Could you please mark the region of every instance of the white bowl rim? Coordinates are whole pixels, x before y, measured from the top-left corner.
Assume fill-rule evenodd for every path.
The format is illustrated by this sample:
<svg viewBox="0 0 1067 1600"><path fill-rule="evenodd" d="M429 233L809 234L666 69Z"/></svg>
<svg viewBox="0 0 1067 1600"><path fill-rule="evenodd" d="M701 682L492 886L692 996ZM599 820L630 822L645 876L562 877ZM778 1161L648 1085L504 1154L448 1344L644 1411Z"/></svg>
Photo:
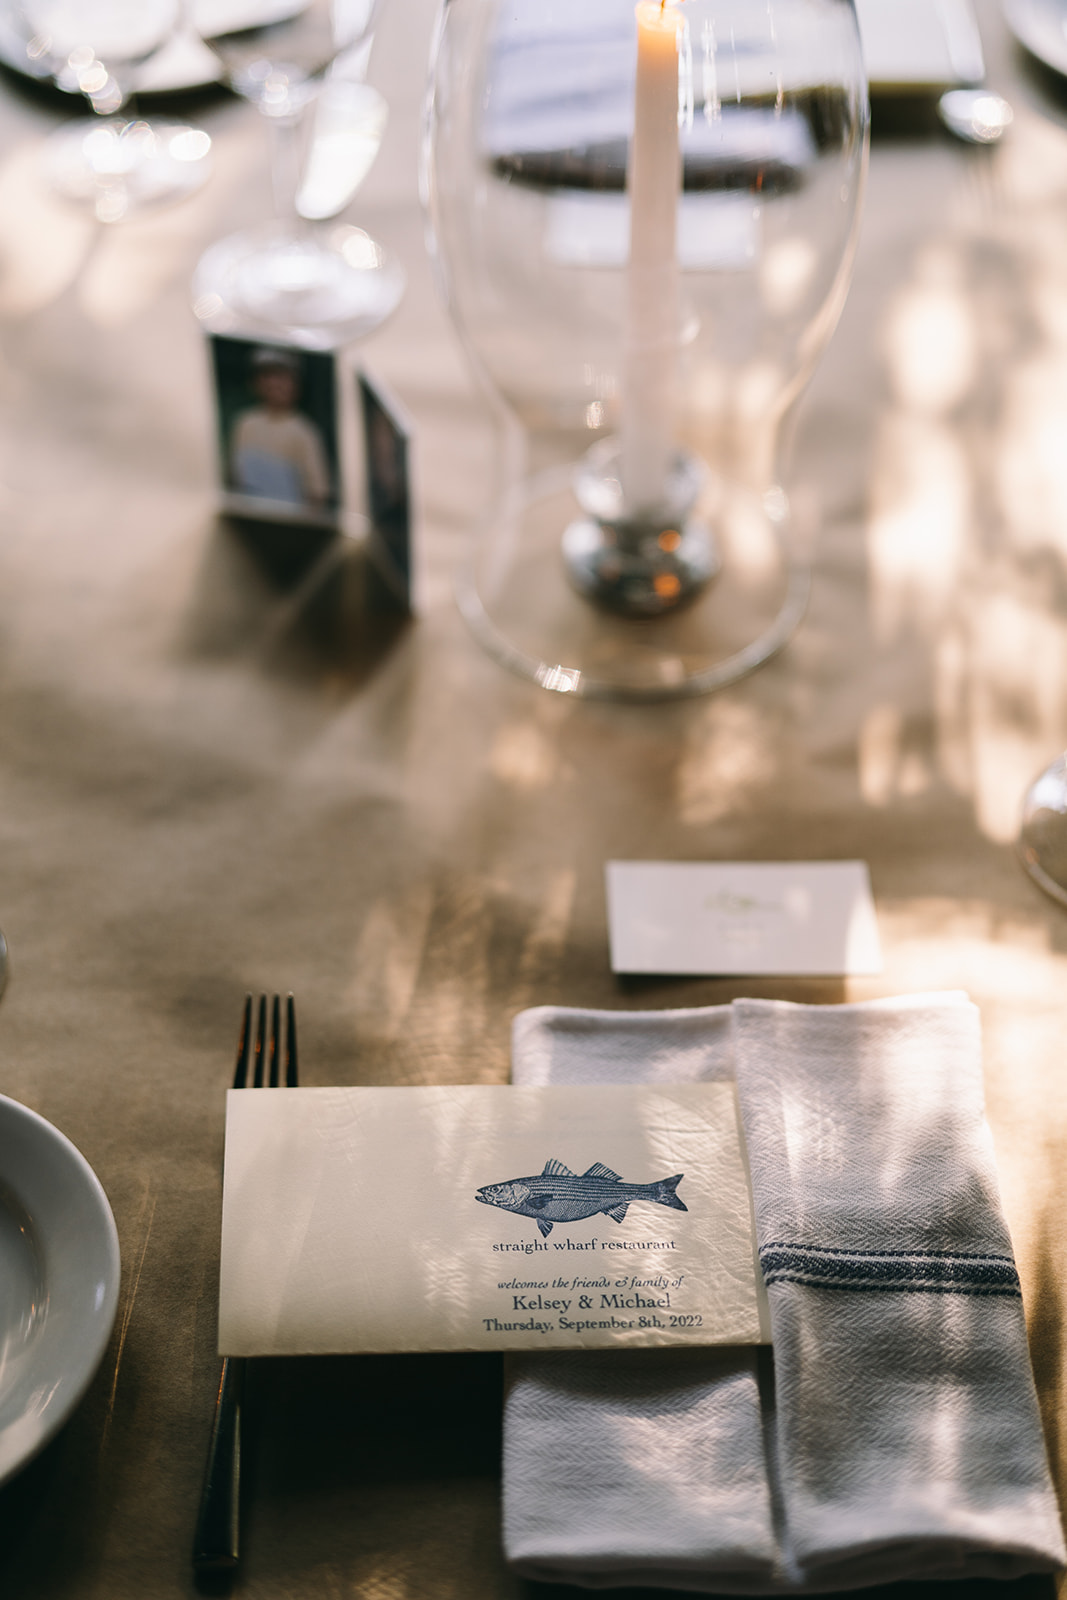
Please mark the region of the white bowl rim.
<svg viewBox="0 0 1067 1600"><path fill-rule="evenodd" d="M0 1127L16 1126L43 1150L49 1150L85 1196L80 1221L89 1228L102 1259L102 1296L89 1317L79 1322L77 1338L65 1337L62 1328L57 1340L41 1339L50 1370L39 1375L53 1384L48 1401L34 1419L21 1419L0 1429L0 1485L16 1473L53 1438L82 1399L103 1358L116 1318L120 1280L120 1256L117 1230L107 1196L92 1167L70 1139L39 1113L0 1093ZM25 1200L18 1186L5 1181L3 1148L0 1144L0 1182L18 1204ZM49 1316L61 1313L62 1305L46 1313L42 1332L46 1334ZM62 1283L54 1287L61 1294Z"/></svg>

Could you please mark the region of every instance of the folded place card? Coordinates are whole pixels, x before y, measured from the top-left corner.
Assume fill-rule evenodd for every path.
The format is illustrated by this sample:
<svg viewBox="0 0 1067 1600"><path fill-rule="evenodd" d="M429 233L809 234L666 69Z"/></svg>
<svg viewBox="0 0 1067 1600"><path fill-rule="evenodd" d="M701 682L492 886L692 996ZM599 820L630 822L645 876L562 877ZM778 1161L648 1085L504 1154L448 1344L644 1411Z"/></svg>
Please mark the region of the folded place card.
<svg viewBox="0 0 1067 1600"><path fill-rule="evenodd" d="M881 972L880 946L867 866L861 861L775 863L757 862L684 862L608 861L606 876L612 967L615 972L720 975L861 975Z"/></svg>
<svg viewBox="0 0 1067 1600"><path fill-rule="evenodd" d="M219 1327L219 1352L234 1355L760 1343L769 1339L765 1300L755 1253L749 1186L732 1083L672 1086L336 1088L230 1092L228 1096Z"/></svg>

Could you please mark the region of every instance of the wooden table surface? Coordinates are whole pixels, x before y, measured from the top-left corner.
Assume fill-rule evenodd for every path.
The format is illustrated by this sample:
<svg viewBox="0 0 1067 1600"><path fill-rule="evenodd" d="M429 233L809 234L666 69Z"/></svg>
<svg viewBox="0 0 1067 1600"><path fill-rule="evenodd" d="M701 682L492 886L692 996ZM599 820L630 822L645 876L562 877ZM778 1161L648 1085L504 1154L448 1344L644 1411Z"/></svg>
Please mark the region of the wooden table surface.
<svg viewBox="0 0 1067 1600"><path fill-rule="evenodd" d="M983 1011L989 1106L1054 1470L1067 1492L1064 1285L1067 1236L1067 917L1023 876L1011 847L1022 789L1067 741L1067 92L1020 59L993 3L980 7L991 81L1013 98L1017 120L1000 150L968 150L925 126L877 124L855 281L841 325L803 407L795 473L821 501L812 608L790 648L745 683L703 701L649 708L578 704L511 680L471 642L451 600L451 570L486 496L496 438L430 280L417 197L418 122L432 22L431 0L390 0L371 66L393 114L379 160L348 214L397 251L410 277L403 307L357 354L401 396L417 424L419 619L368 637L349 617L342 571L306 605L293 604L302 550L243 538L216 517L207 353L187 299L191 269L208 242L270 212L265 135L254 110L218 92L184 106L215 138L217 175L198 196L170 210L106 228L47 196L37 166L42 139L69 108L7 76L0 85L0 920L12 948L12 979L0 1011L0 1090L53 1120L85 1153L109 1193L120 1233L124 1276L115 1335L88 1397L54 1443L0 1494L0 1592L6 1600L162 1600L196 1594L189 1550L213 1402L223 1100L245 990L296 992L305 1084L506 1082L510 1018L524 1005L691 1006L751 993L820 1001L965 987ZM508 1577L499 1551L499 1359L459 1356L265 1363L252 1375L245 1566L232 1592L262 1600L492 1600L534 1592ZM869 861L887 962L879 980L619 980L608 969L602 863L609 857L701 859L840 856Z"/></svg>

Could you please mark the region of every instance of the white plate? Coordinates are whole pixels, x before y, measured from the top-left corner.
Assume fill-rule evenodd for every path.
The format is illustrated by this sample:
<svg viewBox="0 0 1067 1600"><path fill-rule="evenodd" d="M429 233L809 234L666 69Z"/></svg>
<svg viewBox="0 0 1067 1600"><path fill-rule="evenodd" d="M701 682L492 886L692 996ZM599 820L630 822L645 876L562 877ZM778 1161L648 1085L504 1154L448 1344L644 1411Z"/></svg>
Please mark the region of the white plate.
<svg viewBox="0 0 1067 1600"><path fill-rule="evenodd" d="M205 87L223 80L223 63L205 41L220 34L284 20L302 7L303 0L191 0L187 24L131 74L133 92L168 93ZM52 74L45 63L34 63L27 58L25 43L9 19L0 14L0 62L24 76L47 80ZM71 87L68 91L76 96L78 91Z"/></svg>
<svg viewBox="0 0 1067 1600"><path fill-rule="evenodd" d="M103 1356L115 1318L120 1270L117 1232L107 1198L95 1174L78 1150L41 1116L0 1095L0 1485L13 1475L56 1433L83 1396Z"/></svg>
<svg viewBox="0 0 1067 1600"><path fill-rule="evenodd" d="M162 46L159 52L133 74L132 89L136 92L172 92L205 87L221 80L222 68L220 60L202 40L189 30ZM0 16L0 63L26 77L47 80L52 75L45 66L36 66L27 59L24 42L9 21ZM78 98L77 91L71 91Z"/></svg>
<svg viewBox="0 0 1067 1600"><path fill-rule="evenodd" d="M1004 0L1003 11L1008 26L1019 42L1035 57L1058 73L1067 75L1067 4L1062 0Z"/></svg>

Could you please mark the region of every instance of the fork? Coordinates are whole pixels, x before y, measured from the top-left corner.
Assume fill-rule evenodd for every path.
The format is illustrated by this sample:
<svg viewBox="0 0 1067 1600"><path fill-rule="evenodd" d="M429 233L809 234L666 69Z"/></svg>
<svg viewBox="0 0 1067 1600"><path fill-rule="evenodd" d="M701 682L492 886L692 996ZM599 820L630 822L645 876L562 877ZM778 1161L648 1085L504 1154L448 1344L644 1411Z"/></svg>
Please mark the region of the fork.
<svg viewBox="0 0 1067 1600"><path fill-rule="evenodd" d="M193 1567L199 1575L236 1568L240 1558L240 1481L242 1404L245 1364L243 1358L225 1357L222 1362L217 1398L193 1548ZM271 1000L269 1036L267 1030L267 995L259 996L254 1043L251 1030L253 1001L251 993L245 999L232 1088L237 1089L281 1086L281 1031L280 997L276 993ZM285 1087L298 1087L298 1069L294 996L289 993L286 1006Z"/></svg>

